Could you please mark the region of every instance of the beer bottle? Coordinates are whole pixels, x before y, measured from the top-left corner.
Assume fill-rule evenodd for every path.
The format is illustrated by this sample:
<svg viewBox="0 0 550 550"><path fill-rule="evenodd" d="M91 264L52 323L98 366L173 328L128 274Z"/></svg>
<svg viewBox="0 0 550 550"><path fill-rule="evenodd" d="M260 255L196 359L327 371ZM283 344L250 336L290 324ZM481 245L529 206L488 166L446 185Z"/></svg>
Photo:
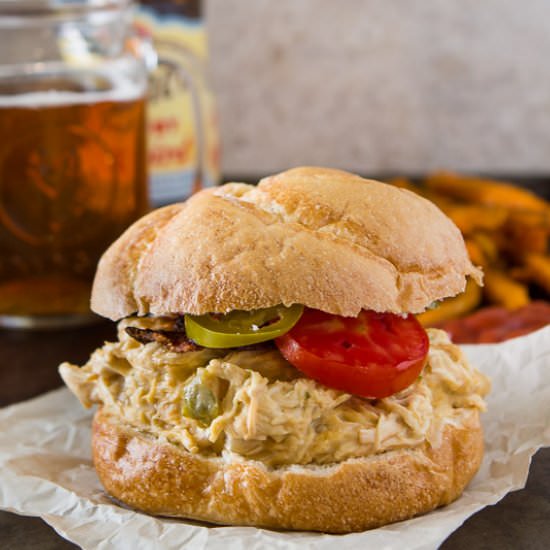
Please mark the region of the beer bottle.
<svg viewBox="0 0 550 550"><path fill-rule="evenodd" d="M154 205L159 205L182 200L203 187L217 185L219 177L219 153L217 119L213 95L206 80L207 45L205 24L202 15L200 0L141 0L136 11L135 26L138 34L152 39L157 59L156 67L150 78L148 109L148 158L150 177L151 200Z"/></svg>

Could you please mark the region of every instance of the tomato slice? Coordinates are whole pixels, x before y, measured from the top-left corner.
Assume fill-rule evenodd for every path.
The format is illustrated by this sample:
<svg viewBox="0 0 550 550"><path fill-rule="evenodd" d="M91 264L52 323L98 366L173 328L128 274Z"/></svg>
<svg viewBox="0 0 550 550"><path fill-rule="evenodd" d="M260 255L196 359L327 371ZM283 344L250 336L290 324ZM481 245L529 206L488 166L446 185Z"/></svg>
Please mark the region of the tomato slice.
<svg viewBox="0 0 550 550"><path fill-rule="evenodd" d="M370 398L386 397L402 390L414 382L419 375L426 361L429 345L427 333L413 315L406 316L363 310L357 318L342 317L311 309L305 309L303 315L294 327L284 335L276 339L276 343L283 356L298 369L310 377L329 387Z"/></svg>
<svg viewBox="0 0 550 550"><path fill-rule="evenodd" d="M295 304L289 307L281 305L268 308L249 311L234 310L226 314L207 314L198 316L186 315L185 320L186 333L193 341L202 346L214 348L228 348L253 344L271 340L283 334L292 328L299 319L303 310L303 305Z"/></svg>

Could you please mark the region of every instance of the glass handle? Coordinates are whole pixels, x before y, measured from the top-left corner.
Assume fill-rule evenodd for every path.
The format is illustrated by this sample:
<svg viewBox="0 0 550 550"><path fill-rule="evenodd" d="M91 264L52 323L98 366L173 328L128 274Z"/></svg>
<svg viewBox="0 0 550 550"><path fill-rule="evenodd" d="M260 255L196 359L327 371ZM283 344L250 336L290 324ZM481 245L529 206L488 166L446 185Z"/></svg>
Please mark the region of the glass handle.
<svg viewBox="0 0 550 550"><path fill-rule="evenodd" d="M204 120L205 107L204 102L204 96L200 91L206 89L205 77L201 61L195 53L181 45L148 38L134 36L132 42L134 54L141 58L149 74L161 65L168 67L171 72L176 75L180 81L190 93L196 149L196 163L192 189L193 194L202 188L204 176L208 173L206 147L206 136ZM164 46L172 49L177 48L178 54L178 63L156 52L157 45L161 51Z"/></svg>
<svg viewBox="0 0 550 550"><path fill-rule="evenodd" d="M204 118L205 109L203 104L204 100L200 90L203 88L203 82L196 81L203 78L200 70L193 70L192 62L187 66L177 64L172 61L159 57L159 63L168 65L175 73L190 93L193 118L193 124L196 148L196 163L193 181L192 193L199 191L203 186L203 179L207 171L206 142Z"/></svg>
<svg viewBox="0 0 550 550"><path fill-rule="evenodd" d="M181 82L189 91L191 97L191 101L193 116L193 123L196 147L196 163L193 181L192 193L199 191L203 186L203 180L207 172L206 140L204 118L205 109L204 102L204 96L201 92L201 89L205 89L205 79L200 59L194 53L182 46L178 44L178 51L180 58L178 63L175 62L162 56L158 56L158 64L167 66L177 75ZM162 46L162 42L158 41L155 43Z"/></svg>

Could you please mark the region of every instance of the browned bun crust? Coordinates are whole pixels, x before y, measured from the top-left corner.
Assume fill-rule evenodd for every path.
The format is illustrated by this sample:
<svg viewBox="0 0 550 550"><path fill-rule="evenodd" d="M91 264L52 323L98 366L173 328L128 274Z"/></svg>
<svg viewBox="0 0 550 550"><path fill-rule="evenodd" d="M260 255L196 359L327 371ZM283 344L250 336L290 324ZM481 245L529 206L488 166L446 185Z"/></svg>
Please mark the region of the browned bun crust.
<svg viewBox="0 0 550 550"><path fill-rule="evenodd" d="M277 305L298 303L335 314L355 317L362 308L393 312L421 312L432 302L463 291L467 274L480 281L481 273L470 263L460 231L435 205L411 192L340 171L320 168L297 168L262 180L257 187L241 184L231 184L198 193L185 203L173 205L153 212L133 225L109 249L100 261L92 293L92 309L103 316L118 319L134 313L150 314L225 312L235 309L249 310Z"/></svg>
<svg viewBox="0 0 550 550"><path fill-rule="evenodd" d="M258 462L244 460L231 462L189 453L169 443L162 443L120 422L100 409L94 420L93 451L96 470L106 490L114 497L132 507L150 514L188 518L216 523L341 533L365 530L418 515L455 500L477 471L483 455L483 441L478 412L473 410L460 428L449 425L445 428L440 446L433 449L427 444L411 450L393 451L363 459L352 459L330 466L294 466L284 469L269 470Z"/></svg>

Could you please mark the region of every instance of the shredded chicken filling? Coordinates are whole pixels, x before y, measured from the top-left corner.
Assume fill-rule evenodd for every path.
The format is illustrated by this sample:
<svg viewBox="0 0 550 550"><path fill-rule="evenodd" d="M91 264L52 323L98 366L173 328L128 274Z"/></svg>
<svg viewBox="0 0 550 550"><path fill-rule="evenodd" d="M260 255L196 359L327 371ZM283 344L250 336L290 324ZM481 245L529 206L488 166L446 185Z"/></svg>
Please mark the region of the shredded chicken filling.
<svg viewBox="0 0 550 550"><path fill-rule="evenodd" d="M86 408L98 404L138 429L193 452L209 456L224 455L259 460L271 467L293 464L328 464L354 457L363 457L405 447L414 447L427 442L437 446L445 424L458 422L474 410L485 410L483 397L489 390L489 381L465 361L458 347L452 344L444 331L429 329L430 349L428 361L417 381L402 392L381 400L368 400L326 387L302 375L288 363L274 347L258 350L219 350L203 349L183 353L174 351L160 342L139 343L124 330L128 326L146 329L169 329L174 325L171 319L131 318L119 323L118 342L108 343L94 352L87 364L82 368L66 363L61 368L62 376Z"/></svg>

